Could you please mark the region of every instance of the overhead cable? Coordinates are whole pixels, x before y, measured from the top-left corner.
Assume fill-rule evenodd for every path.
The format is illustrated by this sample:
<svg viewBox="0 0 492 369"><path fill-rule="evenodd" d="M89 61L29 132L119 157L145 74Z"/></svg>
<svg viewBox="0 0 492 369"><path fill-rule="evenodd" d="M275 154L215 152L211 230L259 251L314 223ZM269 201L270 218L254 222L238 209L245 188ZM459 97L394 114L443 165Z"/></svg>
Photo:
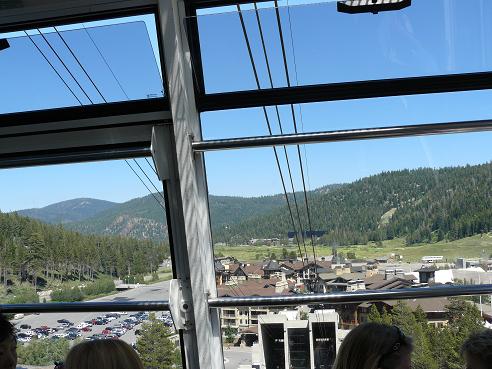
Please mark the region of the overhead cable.
<svg viewBox="0 0 492 369"><path fill-rule="evenodd" d="M72 89L60 74L54 66L32 38L25 30L24 32L29 39L35 47L43 57L50 66L52 69L64 84L80 105L84 105L83 104Z"/></svg>
<svg viewBox="0 0 492 369"><path fill-rule="evenodd" d="M156 201L163 209L165 213L166 211L166 209L165 208L155 195L152 192L143 180L134 169L126 159L125 160L126 164L129 166L132 171L138 178L141 182L146 188Z"/></svg>
<svg viewBox="0 0 492 369"><path fill-rule="evenodd" d="M145 158L145 160L149 166L153 171L156 175L158 178L158 174L155 168L151 164L147 158Z"/></svg>
<svg viewBox="0 0 492 369"><path fill-rule="evenodd" d="M76 61L89 80L90 80L95 89L105 102L107 102L104 98L101 92L90 76L89 74L75 54L72 49L68 44L65 39L62 35L58 30L56 26L54 26L54 28L58 36L59 36L63 43L69 51Z"/></svg>
<svg viewBox="0 0 492 369"><path fill-rule="evenodd" d="M107 103L106 99L89 74L66 41L64 39L55 27L56 32L62 40L64 44L70 52L80 67L84 72L87 76L89 80L98 92L105 103ZM132 171L142 183L146 188L159 205L166 213L166 209L149 188L143 180L133 168L125 158L125 163L129 166ZM67 70L74 79L84 93L89 99L93 105L92 101L89 97L78 81L75 78L62 59L56 52L44 36L38 29L38 30L57 57ZM164 200L163 195L155 186L141 166L138 163L135 159L133 159L142 172L147 178L151 184L156 190L157 192Z"/></svg>
<svg viewBox="0 0 492 369"><path fill-rule="evenodd" d="M119 87L125 96L127 100L131 100L130 99L125 90L116 76L114 72L110 66L109 63L98 46L88 30L87 29L83 23L82 25L85 31L89 38L101 57L104 62L111 73L113 77L117 83Z"/></svg>
<svg viewBox="0 0 492 369"><path fill-rule="evenodd" d="M295 235L296 241L298 246L299 254L301 257L304 266L304 256L303 256L295 223L285 183L276 147L273 147L275 158L281 181L284 194L287 204L291 220ZM241 10L239 5L237 5L237 8L240 20L248 51L249 56L255 79L258 89L261 88L256 67L252 53L250 44ZM270 135L272 135L272 131L270 121L265 106L262 107L268 130Z"/></svg>
<svg viewBox="0 0 492 369"><path fill-rule="evenodd" d="M136 160L137 159L133 159L133 160L140 170L145 176L152 186L156 191L162 198L164 201L164 197L162 193L157 188L144 170Z"/></svg>
<svg viewBox="0 0 492 369"><path fill-rule="evenodd" d="M306 188L304 172L301 154L299 145L296 145L300 167L305 202L310 232L313 253L315 273L317 276L316 258L316 254L314 242L313 230L310 213L309 205ZM287 84L287 87L291 87L291 85L288 66L283 35L281 22L279 9L277 0L274 1L277 23L279 34L281 46L283 60ZM298 134L296 117L293 104L290 104L290 108L294 126L295 133Z"/></svg>
<svg viewBox="0 0 492 369"><path fill-rule="evenodd" d="M37 30L51 50L64 67L81 90L90 102L91 104L95 104L93 102L85 90L84 90L79 82L67 66L63 60L53 47L46 37L40 30L39 27Z"/></svg>
<svg viewBox="0 0 492 369"><path fill-rule="evenodd" d="M306 259L307 257L307 252L304 234L302 233L303 225L300 214L293 180L291 168L286 146L284 145L283 147L289 176L292 189L293 198L301 232L301 238L304 248ZM254 3L256 18L260 36L264 57L265 57L266 65L270 83L270 87L273 88L273 80L267 51L258 9L256 3ZM283 134L283 129L280 115L279 110L277 105L275 105L276 114L279 126L280 133ZM249 43L249 39L247 39L247 43ZM244 25L244 22L241 23Z"/></svg>

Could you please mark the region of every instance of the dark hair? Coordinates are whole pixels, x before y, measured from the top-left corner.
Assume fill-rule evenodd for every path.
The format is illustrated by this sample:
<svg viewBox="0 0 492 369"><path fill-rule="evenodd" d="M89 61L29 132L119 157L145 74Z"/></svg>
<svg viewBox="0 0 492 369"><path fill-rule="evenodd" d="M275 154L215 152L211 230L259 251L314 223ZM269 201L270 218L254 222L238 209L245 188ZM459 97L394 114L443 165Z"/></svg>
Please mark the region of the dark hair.
<svg viewBox="0 0 492 369"><path fill-rule="evenodd" d="M379 368L388 369L397 366L401 359L403 352L411 352L413 348L412 339L404 334L398 327L376 323L364 323L353 329L349 333L343 341L341 345L335 362L334 369L375 369Z"/></svg>
<svg viewBox="0 0 492 369"><path fill-rule="evenodd" d="M6 319L4 315L0 313L0 342L2 342L6 339L14 336L14 328L12 324Z"/></svg>
<svg viewBox="0 0 492 369"><path fill-rule="evenodd" d="M471 335L463 344L461 348L461 353L462 357L466 353L475 357L484 362L489 363L492 358L492 331L488 329L484 329Z"/></svg>

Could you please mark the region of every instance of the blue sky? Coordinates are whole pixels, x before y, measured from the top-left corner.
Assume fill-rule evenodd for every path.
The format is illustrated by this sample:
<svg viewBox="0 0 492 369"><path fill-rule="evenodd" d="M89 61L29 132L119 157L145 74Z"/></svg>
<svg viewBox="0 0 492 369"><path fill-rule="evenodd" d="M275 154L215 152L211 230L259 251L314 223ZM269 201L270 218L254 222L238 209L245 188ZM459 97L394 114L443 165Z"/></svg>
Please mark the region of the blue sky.
<svg viewBox="0 0 492 369"><path fill-rule="evenodd" d="M411 7L399 12L356 15L338 14L333 3L298 5L281 9L289 68L293 85L492 70L492 25L486 23L492 14L492 3L480 0L458 1L414 0ZM491 133L466 134L309 145L301 148L308 175L309 189L327 184L346 182L383 171L407 168L452 166L488 162L492 157ZM295 107L299 132L480 119L492 117L492 91L411 96L310 104ZM93 197L119 202L148 193L123 161L4 170L0 173L1 211L41 206L76 197ZM237 14L232 11L199 16L206 87L208 92L217 92L256 88ZM209 189L212 194L247 196L263 195L282 192L272 150L266 148L206 153ZM111 36L94 31L113 69L134 98L159 91L159 75L151 51L156 48L155 33L141 46L142 30L153 28L150 19L132 19L140 22L123 25ZM0 112L37 109L45 107L75 105L75 101L42 59L7 57L0 53L0 71L8 67L17 71L4 76L10 89L0 87ZM243 109L201 114L204 138L242 137L268 134L261 109ZM112 100L124 100L124 96L84 34L81 30L71 33L74 44L79 42L81 55L87 55L87 66ZM286 85L274 15L272 9L261 9L260 14L276 88ZM244 15L263 89L269 86L254 11L245 10ZM296 148L290 147L289 158L293 167L296 190L301 188ZM280 111L284 132L294 132L289 107L281 106ZM118 34L126 36L130 51L121 58L123 48L116 42ZM24 37L16 50L25 56L34 54ZM275 133L279 132L273 108L267 108ZM19 82L22 70L42 70Z"/></svg>

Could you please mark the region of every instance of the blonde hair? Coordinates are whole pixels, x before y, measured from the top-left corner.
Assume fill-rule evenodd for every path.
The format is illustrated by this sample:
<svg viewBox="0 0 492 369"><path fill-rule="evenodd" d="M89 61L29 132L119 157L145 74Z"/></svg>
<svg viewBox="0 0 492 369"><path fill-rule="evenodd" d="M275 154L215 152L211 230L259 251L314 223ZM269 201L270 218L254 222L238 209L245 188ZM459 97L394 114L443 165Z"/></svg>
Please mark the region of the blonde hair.
<svg viewBox="0 0 492 369"><path fill-rule="evenodd" d="M80 343L71 349L66 358L64 365L64 369L144 369L142 362L132 347L123 341L115 339L110 339L106 340L98 340Z"/></svg>
<svg viewBox="0 0 492 369"><path fill-rule="evenodd" d="M404 335L398 327L375 323L366 323L360 325L351 331L343 341L339 350L333 369L378 369L376 368L390 369L397 366L401 359L402 352L411 352L413 348L411 338Z"/></svg>

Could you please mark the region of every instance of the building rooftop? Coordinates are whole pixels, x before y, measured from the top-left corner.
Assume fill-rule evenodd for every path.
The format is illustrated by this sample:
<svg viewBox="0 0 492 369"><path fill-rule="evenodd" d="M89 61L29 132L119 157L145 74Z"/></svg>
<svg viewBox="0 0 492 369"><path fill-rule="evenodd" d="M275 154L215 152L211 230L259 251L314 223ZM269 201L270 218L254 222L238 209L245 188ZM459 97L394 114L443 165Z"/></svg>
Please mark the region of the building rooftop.
<svg viewBox="0 0 492 369"><path fill-rule="evenodd" d="M249 280L233 285L222 285L217 288L218 297L251 296L269 296L288 295L295 294L291 291L295 286L291 283L287 282L281 292L278 292L279 287L276 287L276 283L281 281L280 279L274 278L273 279Z"/></svg>

